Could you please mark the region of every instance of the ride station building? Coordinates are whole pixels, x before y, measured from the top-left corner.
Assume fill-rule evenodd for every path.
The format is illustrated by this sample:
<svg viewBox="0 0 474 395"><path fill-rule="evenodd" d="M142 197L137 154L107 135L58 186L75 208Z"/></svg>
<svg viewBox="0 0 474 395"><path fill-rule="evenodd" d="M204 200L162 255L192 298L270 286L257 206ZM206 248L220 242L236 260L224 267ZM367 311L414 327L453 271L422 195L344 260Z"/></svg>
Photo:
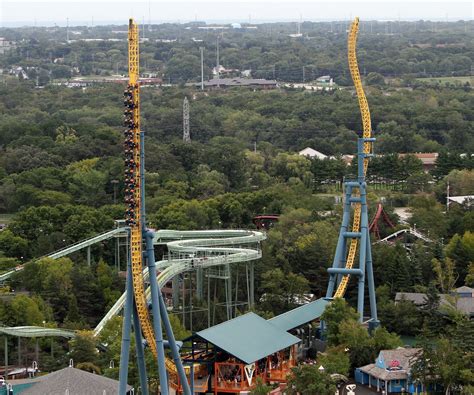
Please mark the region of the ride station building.
<svg viewBox="0 0 474 395"><path fill-rule="evenodd" d="M311 330L309 323L318 319L329 302L323 299L319 299L273 318L266 320L251 312L196 333L184 340L185 344L182 349L182 358L190 384L195 393L247 393L254 389L259 378L265 383L285 383L292 368L296 366L299 360L305 357L305 352L310 347ZM169 368L170 387L178 393L182 393L182 389L177 373Z"/></svg>

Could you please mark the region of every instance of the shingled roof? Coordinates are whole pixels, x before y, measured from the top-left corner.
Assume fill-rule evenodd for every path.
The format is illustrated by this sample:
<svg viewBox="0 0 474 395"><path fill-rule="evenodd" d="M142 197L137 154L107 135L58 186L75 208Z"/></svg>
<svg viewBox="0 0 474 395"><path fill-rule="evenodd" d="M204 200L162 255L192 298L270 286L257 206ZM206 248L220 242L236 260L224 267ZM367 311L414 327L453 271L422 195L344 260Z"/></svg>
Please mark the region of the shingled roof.
<svg viewBox="0 0 474 395"><path fill-rule="evenodd" d="M413 364L416 360L421 350L420 348L406 348L401 347L391 350L381 350L378 358L384 361L385 365L389 365L393 361L397 361L400 367L400 370L394 370L386 369L376 366L376 364L371 364L358 368L362 371L381 380L389 380L406 379L409 375Z"/></svg>
<svg viewBox="0 0 474 395"><path fill-rule="evenodd" d="M469 317L474 317L474 297L464 296L462 295L466 293L466 289L458 288L451 295L441 294L439 295L440 299L440 307L455 307L456 309ZM426 294L422 293L418 293L398 292L395 297L395 302L399 302L403 300L406 300L411 302L418 306L423 306L426 302L427 298Z"/></svg>
<svg viewBox="0 0 474 395"><path fill-rule="evenodd" d="M22 395L63 395L66 393L70 395L113 395L118 394L118 388L119 382L112 379L71 367L68 367L40 377L36 383L26 390L22 391ZM127 385L127 392L131 391L132 387Z"/></svg>

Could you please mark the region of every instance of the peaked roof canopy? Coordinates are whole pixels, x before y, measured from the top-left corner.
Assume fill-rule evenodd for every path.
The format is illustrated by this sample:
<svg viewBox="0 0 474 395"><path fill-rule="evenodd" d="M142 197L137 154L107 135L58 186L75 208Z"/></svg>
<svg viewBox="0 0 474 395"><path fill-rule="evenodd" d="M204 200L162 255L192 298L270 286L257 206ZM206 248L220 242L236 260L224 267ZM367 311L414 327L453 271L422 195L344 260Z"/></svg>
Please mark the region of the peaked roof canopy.
<svg viewBox="0 0 474 395"><path fill-rule="evenodd" d="M73 395L101 395L105 394L109 395L118 394L118 381L71 367L67 367L41 377L38 381L26 390L22 391L22 395L37 395L41 394L56 395L62 395L66 394ZM132 387L128 386L127 391L131 390Z"/></svg>
<svg viewBox="0 0 474 395"><path fill-rule="evenodd" d="M323 313L327 304L330 302L322 298L312 302L286 312L275 317L269 320L270 323L274 325L278 328L282 330L287 331L298 327L314 320L320 317Z"/></svg>
<svg viewBox="0 0 474 395"><path fill-rule="evenodd" d="M274 325L264 319L253 313L249 313L196 333L197 336L211 343L242 361L248 364L259 360L265 357L299 342L301 340Z"/></svg>

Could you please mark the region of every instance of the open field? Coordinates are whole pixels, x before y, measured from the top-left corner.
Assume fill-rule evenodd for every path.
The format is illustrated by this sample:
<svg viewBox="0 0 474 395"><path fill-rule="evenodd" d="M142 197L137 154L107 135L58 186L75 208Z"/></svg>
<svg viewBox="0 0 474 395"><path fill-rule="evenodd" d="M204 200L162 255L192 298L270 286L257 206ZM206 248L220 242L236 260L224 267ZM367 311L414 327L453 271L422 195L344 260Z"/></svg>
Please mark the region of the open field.
<svg viewBox="0 0 474 395"><path fill-rule="evenodd" d="M416 80L421 82L425 82L430 84L437 83L457 83L464 84L468 82L472 85L474 81L474 77L472 76L454 76L450 77L444 77L430 78L432 77L424 78L417 78Z"/></svg>
<svg viewBox="0 0 474 395"><path fill-rule="evenodd" d="M13 216L12 214L0 214L0 223L7 224L12 221L11 220Z"/></svg>

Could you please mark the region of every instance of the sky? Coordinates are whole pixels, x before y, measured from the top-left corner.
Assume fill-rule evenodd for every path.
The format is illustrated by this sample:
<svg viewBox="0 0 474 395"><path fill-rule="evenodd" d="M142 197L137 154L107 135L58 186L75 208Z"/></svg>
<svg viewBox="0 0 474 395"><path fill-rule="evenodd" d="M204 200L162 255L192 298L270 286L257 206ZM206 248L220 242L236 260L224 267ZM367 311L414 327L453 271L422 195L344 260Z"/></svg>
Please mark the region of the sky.
<svg viewBox="0 0 474 395"><path fill-rule="evenodd" d="M474 12L474 1L456 1L398 0L371 0L367 1L347 0L340 1L302 0L291 1L287 0L245 0L241 1L219 0L176 0L172 1L150 0L142 1L126 0L84 0L80 1L68 0L0 0L0 27L25 25L50 26L55 24L65 26L69 18L69 25L93 25L116 23L124 25L130 16L147 23L203 21L210 22L250 22L254 23L284 21L314 21L347 20L357 16L364 20L435 20L439 21L472 20Z"/></svg>

